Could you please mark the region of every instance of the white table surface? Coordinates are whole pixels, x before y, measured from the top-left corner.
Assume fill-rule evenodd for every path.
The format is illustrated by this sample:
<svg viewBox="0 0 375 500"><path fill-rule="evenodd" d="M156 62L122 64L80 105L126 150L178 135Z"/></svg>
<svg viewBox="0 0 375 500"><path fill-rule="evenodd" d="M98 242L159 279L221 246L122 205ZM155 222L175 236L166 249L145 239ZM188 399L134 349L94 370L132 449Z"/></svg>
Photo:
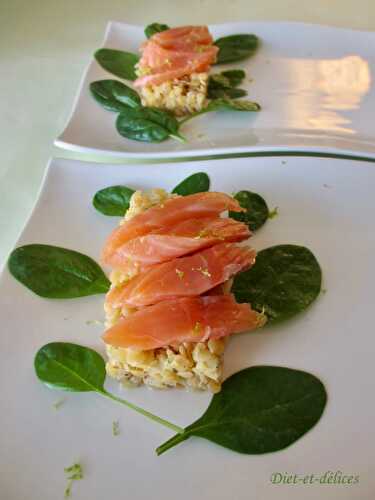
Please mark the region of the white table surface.
<svg viewBox="0 0 375 500"><path fill-rule="evenodd" d="M371 0L316 0L312 2L293 0L209 0L192 0L188 2L164 0L80 0L0 0L0 57L1 67L0 90L0 143L1 147L0 180L0 269L14 244L34 204L49 156L59 156L100 161L100 157L86 156L65 152L52 146L53 141L62 129L68 117L82 73L94 50L100 46L107 21L111 19L136 24L145 25L154 21L165 22L171 25L217 23L231 21L256 20L285 20L324 24L362 30L375 30L375 2Z"/></svg>

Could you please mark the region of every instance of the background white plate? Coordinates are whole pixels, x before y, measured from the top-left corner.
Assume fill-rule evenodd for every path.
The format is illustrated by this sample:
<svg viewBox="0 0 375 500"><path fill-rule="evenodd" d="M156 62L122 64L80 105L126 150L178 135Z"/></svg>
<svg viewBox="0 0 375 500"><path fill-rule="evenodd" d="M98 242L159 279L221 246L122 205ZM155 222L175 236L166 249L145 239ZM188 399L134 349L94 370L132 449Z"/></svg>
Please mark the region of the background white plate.
<svg viewBox="0 0 375 500"><path fill-rule="evenodd" d="M303 369L319 376L326 385L329 396L327 407L318 425L293 445L280 452L255 456L240 455L198 438L191 439L158 458L153 450L173 433L96 394L71 394L50 390L36 380L33 369L33 357L39 347L50 341L73 341L102 350L100 338L102 327L86 324L88 320L103 319L102 296L68 300L45 300L33 294L13 279L5 269L0 281L1 352L0 375L0 458L1 498L5 500L62 499L65 485L63 468L80 459L85 469L85 478L73 486L73 499L130 498L134 500L183 500L316 499L372 499L375 486L373 429L375 414L373 382L374 353L373 306L375 291L375 235L373 230L375 170L373 164L344 160L290 157L240 159L133 167L88 164L64 160L52 160L38 202L18 244L49 243L75 249L97 258L104 238L119 220L95 212L91 204L92 195L102 187L121 183L140 188L161 187L169 189L187 175L200 170L209 172L213 189L229 192L247 188L263 194L271 208L279 206L279 215L267 223L251 240L257 250L278 243L304 244L314 252L323 267L325 291L309 310L285 324L258 332L232 337L226 353L226 376L249 365L273 364ZM162 392L142 389L122 392L122 396L180 425L187 425L200 416L210 400L210 395L175 390ZM269 482L272 472L311 474L322 474L329 470L360 476L360 483L352 486L334 485L274 485ZM121 435L113 438L111 426L114 419L120 420ZM66 401L58 411L54 410L53 403L63 396ZM109 384L116 392L118 384Z"/></svg>
<svg viewBox="0 0 375 500"><path fill-rule="evenodd" d="M309 24L281 22L244 22L209 26L214 38L237 33L254 33L260 37L262 44L255 56L245 61L212 67L215 72L233 67L246 69L247 79L241 87L248 90L248 98L261 103L262 111L258 113L239 113L229 112L213 113L195 119L183 126L182 130L188 139L188 144L183 144L170 140L157 144L142 143L125 139L118 134L114 125L116 114L102 109L89 94L89 83L99 79L114 78L93 59L82 81L71 116L66 128L56 141L55 145L74 151L105 154L126 158L146 157L151 158L183 157L244 152L297 150L301 151L336 152L375 157L375 134L373 128L373 114L375 107L375 92L372 80L375 72L375 33L355 31ZM145 38L143 27L109 22L103 43L105 47L137 52L141 43Z"/></svg>

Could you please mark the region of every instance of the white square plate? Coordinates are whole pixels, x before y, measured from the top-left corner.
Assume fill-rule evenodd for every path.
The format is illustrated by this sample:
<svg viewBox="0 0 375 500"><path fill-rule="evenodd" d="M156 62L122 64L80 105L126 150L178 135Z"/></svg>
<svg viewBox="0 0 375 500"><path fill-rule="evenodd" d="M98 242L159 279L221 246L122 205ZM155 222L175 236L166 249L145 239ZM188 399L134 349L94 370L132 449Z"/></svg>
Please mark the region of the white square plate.
<svg viewBox="0 0 375 500"><path fill-rule="evenodd" d="M224 500L275 499L279 500L340 499L371 500L375 489L373 428L375 416L374 387L374 341L373 312L375 289L375 234L373 230L375 169L372 164L357 161L291 157L217 160L200 164L196 162L152 166L142 165L129 169L116 165L101 165L54 159L50 164L39 199L18 244L49 243L81 251L97 259L105 237L118 222L118 218L106 217L95 211L91 204L93 193L104 187L121 183L138 188L164 187L169 190L190 173L204 170L211 176L212 189L229 192L248 188L263 195L271 208L279 206L279 215L268 222L252 239L253 246L258 249L281 243L304 244L313 251L322 266L325 291L308 311L283 324L254 333L234 336L230 341L225 357L225 375L251 365L272 364L306 370L317 375L326 385L329 398L325 412L317 425L297 442L283 451L262 455L240 455L198 438L192 438L158 458L153 450L173 433L117 404L93 393L79 394L50 390L37 381L33 368L33 357L40 346L52 341L76 342L103 351L100 339L103 327L86 323L103 317L103 296L66 300L45 300L33 294L4 271L0 279L1 354L0 373L0 454L1 498L5 500L61 500L65 487L64 468L78 459L83 463L85 478L73 485L73 499L130 498L134 500L189 500L193 499ZM209 394L178 391L156 391L140 388L121 392L121 396L181 426L189 424L202 414L210 399ZM338 470L361 477L356 485L275 485L270 482L271 473L320 474ZM121 430L120 436L112 437L112 422L118 418ZM65 403L56 411L52 405L63 396ZM108 382L109 387L120 394L118 384Z"/></svg>
<svg viewBox="0 0 375 500"><path fill-rule="evenodd" d="M375 107L375 89L373 83L375 71L375 33L354 31L309 24L278 22L244 22L209 26L214 38L237 33L254 33L260 37L261 45L256 55L250 59L229 65L213 66L213 72L236 67L245 69L248 77L241 87L248 90L248 98L261 104L262 110L258 113L240 113L230 112L212 113L194 119L180 129L189 141L185 144L170 140L157 144L142 143L125 139L118 134L115 128L115 114L101 108L89 94L89 82L115 77L106 71L93 59L84 75L67 127L55 142L57 146L75 151L124 158L164 158L227 154L264 151L310 151L348 154L375 157L375 136L373 124L373 111ZM136 52L145 37L143 27L109 22L104 39L104 47Z"/></svg>

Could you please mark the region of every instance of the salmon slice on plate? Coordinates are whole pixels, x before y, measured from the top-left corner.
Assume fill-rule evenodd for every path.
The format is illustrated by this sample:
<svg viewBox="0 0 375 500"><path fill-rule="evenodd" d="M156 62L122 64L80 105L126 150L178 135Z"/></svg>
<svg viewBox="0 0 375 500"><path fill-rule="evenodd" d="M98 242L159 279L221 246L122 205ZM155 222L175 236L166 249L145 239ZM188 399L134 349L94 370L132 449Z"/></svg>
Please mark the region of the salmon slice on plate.
<svg viewBox="0 0 375 500"><path fill-rule="evenodd" d="M154 304L161 301L179 297L190 297L200 295L226 281L236 274L250 267L255 261L256 251L247 247L239 247L234 244L221 243L190 256L178 258L152 267L147 271L140 274L120 287L112 288L105 299L115 308L119 308L124 305L132 307L140 307Z"/></svg>
<svg viewBox="0 0 375 500"><path fill-rule="evenodd" d="M183 26L181 27L172 28L155 34L149 39L155 42L160 46L167 49L188 51L193 49L198 45L213 45L213 39L209 31L207 26Z"/></svg>
<svg viewBox="0 0 375 500"><path fill-rule="evenodd" d="M222 242L239 242L249 238L251 234L248 225L230 218L210 217L209 218L193 219L186 220L166 228L162 234L152 232L146 235L135 238L118 247L108 261L114 268L122 270L130 275L134 274L133 270L139 271L143 270L149 266L189 254Z"/></svg>
<svg viewBox="0 0 375 500"><path fill-rule="evenodd" d="M145 307L122 319L103 334L104 343L117 347L144 350L155 349L170 345L176 345L186 342L203 342L209 339L218 339L233 334L252 330L263 325L265 321L264 315L252 310L250 304L238 304L232 295L223 295L219 296L211 296L180 298L163 301L157 304Z"/></svg>
<svg viewBox="0 0 375 500"><path fill-rule="evenodd" d="M150 233L165 233L170 227L191 219L197 219L217 216L221 213L228 210L239 212L244 210L235 199L223 193L215 192L204 192L190 195L171 198L167 200L161 205L154 206L126 221L112 232L105 245L102 254L102 260L104 264L112 265L112 258L118 248L135 238L143 236Z"/></svg>

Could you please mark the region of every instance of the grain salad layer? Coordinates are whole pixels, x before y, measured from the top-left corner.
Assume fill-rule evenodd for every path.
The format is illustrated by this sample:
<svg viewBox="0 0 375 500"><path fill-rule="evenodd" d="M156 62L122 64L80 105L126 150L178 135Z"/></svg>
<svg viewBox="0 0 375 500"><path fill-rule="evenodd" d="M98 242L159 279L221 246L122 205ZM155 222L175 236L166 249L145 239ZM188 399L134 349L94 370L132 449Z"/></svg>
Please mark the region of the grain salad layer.
<svg viewBox="0 0 375 500"><path fill-rule="evenodd" d="M154 107L172 112L177 116L182 116L200 111L207 106L207 95L208 73L194 73L181 78L164 82L158 85L148 85L140 88L139 92L141 97L142 105L150 107ZM140 69L138 75L142 74L141 67Z"/></svg>

